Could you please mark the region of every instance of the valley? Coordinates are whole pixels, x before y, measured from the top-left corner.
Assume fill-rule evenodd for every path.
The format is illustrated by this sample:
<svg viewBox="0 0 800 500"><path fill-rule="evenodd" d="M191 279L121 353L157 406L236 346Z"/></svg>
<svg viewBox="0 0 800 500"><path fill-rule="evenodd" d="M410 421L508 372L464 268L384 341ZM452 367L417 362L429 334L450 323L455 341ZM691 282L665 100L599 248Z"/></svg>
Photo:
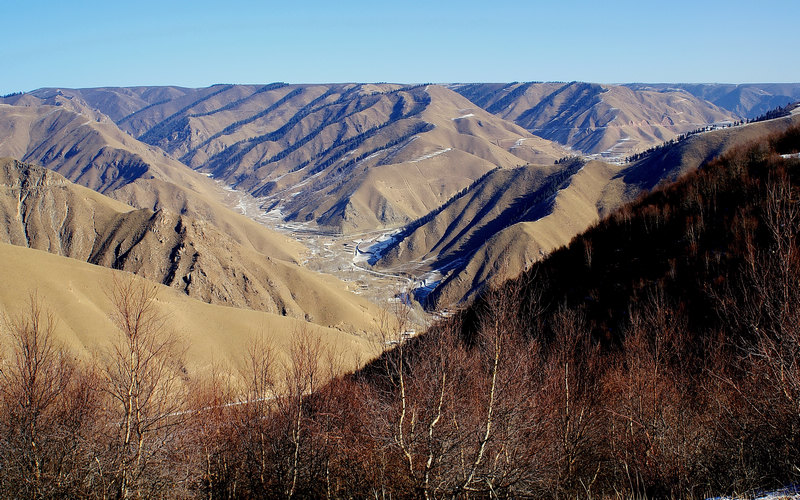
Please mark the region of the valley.
<svg viewBox="0 0 800 500"><path fill-rule="evenodd" d="M168 2L5 2L0 87L0 499L273 499L428 500L575 499L800 500L800 68L797 64L799 1L653 2Z"/></svg>
<svg viewBox="0 0 800 500"><path fill-rule="evenodd" d="M399 499L440 491L459 498L466 488L488 496L498 486L505 496L548 496L550 491L586 492L680 492L697 480L721 492L731 480L743 486L788 483L757 458L733 463L742 438L767 451L784 442L798 387L770 375L798 359L796 350L775 346L772 339L795 334L797 262L794 240L800 217L793 202L800 108L787 106L749 124L684 90L553 83L537 105L538 84L452 86L365 84L303 85L271 84L262 86L219 85L206 88L44 89L0 102L0 238L0 308L9 342L1 375L13 389L23 373L5 360L26 360L26 341L42 339L48 377L65 375L52 413L61 423L77 413L75 440L60 422L44 429L70 438L86 478L114 477L92 467L115 463L116 422L125 422L127 395L140 381L151 382L157 398L141 407L142 418L158 424L141 477L160 492L202 488L233 497L276 493L295 483L300 497L369 496L380 487ZM165 476L158 463L188 465L184 481ZM10 405L25 396L4 388L0 403ZM765 424L755 407L776 407L776 417ZM693 472L695 459L727 472ZM155 371L136 371L138 359L158 363ZM660 451L636 447L649 435ZM629 466L642 484L625 483ZM92 482L69 490L95 493ZM780 458L791 467L794 448Z"/></svg>
<svg viewBox="0 0 800 500"><path fill-rule="evenodd" d="M414 317L423 325L452 306L470 300L491 281L511 278L569 241L574 236L625 202L634 199L642 192L694 169L731 146L797 122L796 118L730 127L707 126L705 130L663 150L677 157L662 163L673 167L659 170L652 166L661 151L628 164L619 156L603 162L596 154L577 156L561 165L520 167L490 171L438 209L407 225L354 233L341 233L317 226L314 222L287 221L273 197L257 198L227 186L228 206L269 228L299 241L309 250L302 263L313 270L332 274L349 284L350 290L380 305L408 296L424 308L415 308Z"/></svg>
<svg viewBox="0 0 800 500"><path fill-rule="evenodd" d="M706 137L746 136L750 126L727 128L740 117L697 96L719 96L718 102L741 112L731 99L740 93L752 112L774 101L794 91L790 86L767 86L761 91L711 87L625 86L573 83L412 85L386 84L268 85L215 85L207 88L153 87L39 90L2 99L0 127L7 136L0 144L0 154L44 165L78 183L138 209L164 210L209 223L232 239L233 255L250 255L241 271L230 271L218 249L181 237L215 262L214 276L228 276L212 295L193 279L202 277L193 262L177 263L178 276L146 266L124 264L209 301L315 318L309 290L319 289L315 275L336 276L338 290L383 307L397 301L413 305L415 319L421 326L433 319L432 313L470 302L491 281L512 278L620 205L658 184L696 167L720 149L712 145L700 156L668 161L669 169L651 166L653 157L694 144L715 143ZM627 164L626 157L699 129L704 132ZM256 254L273 258L267 275ZM271 301L257 298L272 286ZM199 268L208 271L208 258L199 259ZM123 265L112 258L107 265Z"/></svg>
<svg viewBox="0 0 800 500"><path fill-rule="evenodd" d="M384 305L398 294L407 293L414 283L412 279L388 271L380 272L371 269L367 261L367 250L381 239L390 237L393 231L376 230L344 235L330 230L321 229L312 223L292 222L285 221L285 215L278 209L264 210L270 204L267 198L256 198L244 192L227 187L225 201L231 209L246 216L270 229L295 239L307 249L300 264L314 271L334 275L347 284L349 290L358 295L364 296L375 303Z"/></svg>

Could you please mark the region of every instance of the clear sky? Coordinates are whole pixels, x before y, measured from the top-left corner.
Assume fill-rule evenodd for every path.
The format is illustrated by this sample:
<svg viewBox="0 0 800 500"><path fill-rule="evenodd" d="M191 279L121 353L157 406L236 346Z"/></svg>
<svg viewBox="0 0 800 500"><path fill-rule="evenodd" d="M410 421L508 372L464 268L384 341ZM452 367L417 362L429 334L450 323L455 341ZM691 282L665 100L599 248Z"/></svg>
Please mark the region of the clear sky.
<svg viewBox="0 0 800 500"><path fill-rule="evenodd" d="M0 12L3 18L0 47L0 94L46 87L76 87L158 85L205 86L216 83L319 82L506 82L510 81L675 82L800 82L800 0L680 0L667 2L598 0L526 1L515 0L341 1L328 0L264 1L158 1L4 0Z"/></svg>

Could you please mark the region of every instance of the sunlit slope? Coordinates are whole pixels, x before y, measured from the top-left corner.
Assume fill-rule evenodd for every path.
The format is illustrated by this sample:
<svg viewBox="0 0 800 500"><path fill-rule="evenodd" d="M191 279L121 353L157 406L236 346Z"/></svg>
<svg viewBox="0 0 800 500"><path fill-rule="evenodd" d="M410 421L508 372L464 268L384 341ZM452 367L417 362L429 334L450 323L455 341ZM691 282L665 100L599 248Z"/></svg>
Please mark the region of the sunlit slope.
<svg viewBox="0 0 800 500"><path fill-rule="evenodd" d="M740 116L752 119L780 106L784 106L788 103L800 100L800 83L763 83L729 84L709 83L687 84L663 83L659 84L625 84L635 90L660 90L681 89L689 92L695 96L708 101L719 107L732 112Z"/></svg>
<svg viewBox="0 0 800 500"><path fill-rule="evenodd" d="M550 200L531 208L527 217L492 234L471 253L466 256L466 260L443 280L428 298L427 308L437 309L470 299L492 281L498 282L515 277L522 271L554 250L566 244L576 235L588 228L610 209L617 208L625 199L613 185L613 179L620 170L619 166L592 160L564 182Z"/></svg>
<svg viewBox="0 0 800 500"><path fill-rule="evenodd" d="M162 209L193 216L213 224L240 243L251 247L255 250L285 260L297 261L304 248L296 242L277 234L228 209L219 202L225 195L218 185L203 175L195 172L158 149L139 142L117 128L115 124L106 119L92 117L96 112L84 109L80 114L64 106L38 105L14 106L0 104L0 156L8 156L39 164L60 173L72 181L139 208Z"/></svg>
<svg viewBox="0 0 800 500"><path fill-rule="evenodd" d="M406 86L387 84L288 85L271 84L263 86L215 86L205 89L171 89L172 98L161 99L168 91L147 94L141 89L94 89L62 90L65 94L84 101L110 115L119 116L135 102L141 108L115 120L120 127L145 142L163 149L186 164L258 197L265 197L264 206L279 207L289 220L307 221L345 231L395 226L408 222L436 208L473 181L496 166L513 167L531 162L549 164L568 153L562 147L534 136L522 128L488 113L451 90L435 85ZM34 94L44 96L55 91L40 90Z"/></svg>
<svg viewBox="0 0 800 500"><path fill-rule="evenodd" d="M626 169L622 178L625 183L648 189L653 187L664 178L675 179L681 174L697 168L714 158L728 151L735 146L755 140L771 133L783 131L794 123L800 123L800 115L796 113L792 116L748 124L732 128L718 130L691 136L670 147L661 148L639 160Z"/></svg>
<svg viewBox="0 0 800 500"><path fill-rule="evenodd" d="M245 362L248 346L258 338L274 348L279 361L285 359L292 335L304 329L321 338L324 343L342 356L346 368L353 368L375 354L374 342L367 336L355 335L279 315L207 304L189 297L169 287L160 286L156 302L158 312L168 318L164 330L177 332L185 349L185 367L189 376L207 374L216 369L238 378ZM57 339L81 357L87 357L108 348L117 335L109 318L113 307L107 295L115 279L127 279L128 274L36 250L0 243L0 272L4 286L0 287L0 311L12 315L24 311L30 294L36 292L47 310L52 312L57 322L56 331Z"/></svg>
<svg viewBox="0 0 800 500"><path fill-rule="evenodd" d="M491 172L460 196L453 200L437 213L415 223L404 229L397 244L391 247L379 262L379 265L389 267L405 262L434 260L442 262L463 258L485 243L487 238L506 227L533 215L529 213L531 209L543 210L558 189L568 181L569 175L580 166L570 168L562 166L538 167L521 167L514 169L499 169Z"/></svg>
<svg viewBox="0 0 800 500"><path fill-rule="evenodd" d="M533 262L570 241L572 237L584 230L605 214L659 184L675 181L681 174L697 169L705 163L737 146L787 129L793 124L800 123L800 113L792 116L694 135L673 145L661 149L634 163L620 166L601 162L590 162L570 179L568 184L555 195L549 208L545 207L542 217L512 225L487 238L486 243L469 255L467 259L454 268L428 297L428 308L441 308L470 298L490 281L514 276Z"/></svg>
<svg viewBox="0 0 800 500"><path fill-rule="evenodd" d="M503 280L514 276L556 248L567 243L572 237L598 219L602 212L621 203L623 193L611 181L622 167L597 161L585 162L576 159L562 164L548 167L522 167L515 169L493 171L438 211L409 226L396 237L397 241L386 252L378 264L381 268L398 269L414 264L426 269L443 270L444 278L427 299L427 307L437 309L468 300L491 280Z"/></svg>
<svg viewBox="0 0 800 500"><path fill-rule="evenodd" d="M536 261L568 242L608 212L659 184L671 182L734 147L782 130L800 121L800 114L789 117L697 134L677 143L657 150L633 163L622 165L591 161L582 166L572 162L545 168L530 167L492 172L445 206L406 228L378 262L378 267L401 270L408 266L443 270L443 279L426 298L428 308L437 309L468 300L491 281L513 277Z"/></svg>
<svg viewBox="0 0 800 500"><path fill-rule="evenodd" d="M542 137L590 154L602 153L611 156L622 156L631 152L643 150L685 133L712 123L738 120L738 115L718 107L681 89L630 88L626 86L573 82L568 84L560 83L466 84L452 86L453 89L499 117L509 120Z"/></svg>
<svg viewBox="0 0 800 500"><path fill-rule="evenodd" d="M345 285L332 277L311 272L295 264L261 254L237 242L208 222L163 210L135 209L69 182L56 172L4 158L0 163L0 218L3 222L2 242L34 248L112 268L125 270L166 285L205 302L247 308L289 316L344 330L364 332L372 330L378 313L377 307L347 291Z"/></svg>

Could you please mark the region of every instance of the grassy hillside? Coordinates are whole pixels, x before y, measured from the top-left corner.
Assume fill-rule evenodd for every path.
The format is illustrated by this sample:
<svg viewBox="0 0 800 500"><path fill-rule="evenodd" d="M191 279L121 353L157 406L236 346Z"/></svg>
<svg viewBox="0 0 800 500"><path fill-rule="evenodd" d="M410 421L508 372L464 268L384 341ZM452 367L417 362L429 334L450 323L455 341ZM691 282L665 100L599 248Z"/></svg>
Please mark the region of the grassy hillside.
<svg viewBox="0 0 800 500"><path fill-rule="evenodd" d="M303 222L310 221L345 232L400 225L427 214L487 171L497 166L512 167L531 162L550 165L567 151L477 107L454 92L438 86L365 85L361 84L319 85L270 84L265 86L214 86L207 89L171 89L171 98L160 99L168 89L146 94L140 89L93 89L61 90L62 94L117 117L136 103L141 108L115 120L117 125L144 142L159 147L186 164L262 199L264 206L281 209L286 219ZM44 89L32 94L48 99L54 91Z"/></svg>
<svg viewBox="0 0 800 500"><path fill-rule="evenodd" d="M748 124L743 126L718 130L690 136L674 145L656 148L652 153L646 154L644 158L635 161L623 172L622 179L627 183L645 189L651 189L663 179L674 180L679 176L693 170L720 155L743 143L752 141L771 133L782 131L791 126L800 122L800 118L796 113L792 116Z"/></svg>
<svg viewBox="0 0 800 500"><path fill-rule="evenodd" d="M12 316L25 312L30 293L36 293L56 320L55 338L72 353L85 360L95 353L109 347L117 331L110 318L113 309L109 296L115 279L123 280L131 274L32 249L0 243L0 269L5 285L0 292L0 311ZM207 376L215 367L238 378L245 367L247 348L254 340L263 337L281 358L287 355L292 333L306 328L343 356L351 367L373 355L375 349L368 335L359 336L276 314L207 304L166 286L158 286L157 311L166 317L164 331L174 331L180 336L185 352L185 368L190 377Z"/></svg>
<svg viewBox="0 0 800 500"><path fill-rule="evenodd" d="M72 181L100 192L135 207L154 210L163 209L196 217L215 225L242 244L262 253L290 261L297 261L303 249L297 242L273 232L247 218L232 212L219 201L226 195L218 185L203 175L196 173L158 149L139 142L127 135L106 119L98 121L90 117L97 112L82 107L79 113L62 106L39 105L19 106L0 105L0 132L5 138L0 145L0 156L6 156L41 165L60 173Z"/></svg>
<svg viewBox="0 0 800 500"><path fill-rule="evenodd" d="M695 170L715 157L737 146L769 133L782 131L799 122L798 115L691 135L686 139L656 148L635 161L624 164L571 160L552 167L530 167L492 172L445 205L408 226L394 237L394 241L384 252L378 263L380 267L400 271L411 269L427 271L438 270L441 277L436 284L426 283L417 292L428 308L441 309L469 301L489 283L514 277L621 205L660 184L672 182L681 175Z"/></svg>
<svg viewBox="0 0 800 500"><path fill-rule="evenodd" d="M455 304L468 302L490 284L516 277L521 272L543 258L597 221L600 217L625 201L624 192L615 180L620 170L619 166L596 161L591 161L582 165L578 171L554 184L548 183L539 191L534 191L533 202L526 205L525 212L507 223L477 239L478 246L471 252L465 253L463 263L446 276L427 298L426 305L435 310ZM510 205L508 209L513 211L514 205Z"/></svg>
<svg viewBox="0 0 800 500"><path fill-rule="evenodd" d="M573 82L566 83L458 84L452 88L488 111L516 124L539 136L590 154L618 157L633 151L640 151L659 144L678 135L711 123L736 120L739 116L680 89L671 88L659 89Z"/></svg>
<svg viewBox="0 0 800 500"><path fill-rule="evenodd" d="M739 116L750 119L754 119L772 109L800 100L800 83L755 83L751 84L628 84L627 86L636 90L656 90L683 89L695 96L708 101Z"/></svg>
<svg viewBox="0 0 800 500"><path fill-rule="evenodd" d="M796 284L800 278L800 214L796 200L800 182L800 128L795 127L736 148L694 172L619 209L517 279L484 293L474 304L414 339L403 340L402 327L389 337L397 347L355 375L335 381L309 399L303 418L289 419L278 408L273 414L280 424L269 429L272 446L267 462L249 463L241 452L257 455L267 450L257 442L226 440L260 421L246 412L232 412L247 423L229 425L214 451L215 491L220 494L239 488L265 496L293 484L298 495L317 496L329 491L365 496L380 490L395 496L484 495L560 498L567 496L632 496L700 498L744 493L796 483L800 448L795 430L800 423L796 402L800 394L800 298ZM304 441L295 439L297 428L306 430ZM262 474L271 479L263 482L246 480Z"/></svg>
<svg viewBox="0 0 800 500"><path fill-rule="evenodd" d="M346 331L364 333L374 330L378 307L346 291L345 285L332 277L314 273L274 256L265 255L239 243L207 221L162 210L135 209L70 182L54 172L10 159L0 159L0 219L5 221L4 231L0 233L0 241L42 250L115 269L125 270L181 291L189 296L209 303L247 308L297 318Z"/></svg>

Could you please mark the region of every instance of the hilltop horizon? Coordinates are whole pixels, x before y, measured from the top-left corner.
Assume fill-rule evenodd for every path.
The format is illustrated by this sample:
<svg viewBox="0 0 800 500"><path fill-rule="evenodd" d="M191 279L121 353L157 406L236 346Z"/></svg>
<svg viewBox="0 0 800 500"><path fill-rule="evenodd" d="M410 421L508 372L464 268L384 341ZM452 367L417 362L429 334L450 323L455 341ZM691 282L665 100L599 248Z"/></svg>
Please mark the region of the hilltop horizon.
<svg viewBox="0 0 800 500"><path fill-rule="evenodd" d="M566 3L512 2L489 8L481 2L444 1L433 4L407 2L402 9L358 0L337 5L316 1L297 7L239 0L221 6L208 2L162 4L146 0L135 4L90 2L69 6L47 1L34 5L16 4L5 8L7 40L20 41L0 46L0 57L4 62L4 78L0 85L0 95L33 89L51 82L74 89L98 85L173 84L200 87L219 81L255 82L283 80L304 83L407 81L457 82L520 81L657 82L800 82L800 70L787 62L794 60L792 48L800 45L800 35L779 20L800 17L800 4L786 0L773 1L766 7L739 0L726 2L671 2L669 9L625 1L606 6L574 0Z"/></svg>

